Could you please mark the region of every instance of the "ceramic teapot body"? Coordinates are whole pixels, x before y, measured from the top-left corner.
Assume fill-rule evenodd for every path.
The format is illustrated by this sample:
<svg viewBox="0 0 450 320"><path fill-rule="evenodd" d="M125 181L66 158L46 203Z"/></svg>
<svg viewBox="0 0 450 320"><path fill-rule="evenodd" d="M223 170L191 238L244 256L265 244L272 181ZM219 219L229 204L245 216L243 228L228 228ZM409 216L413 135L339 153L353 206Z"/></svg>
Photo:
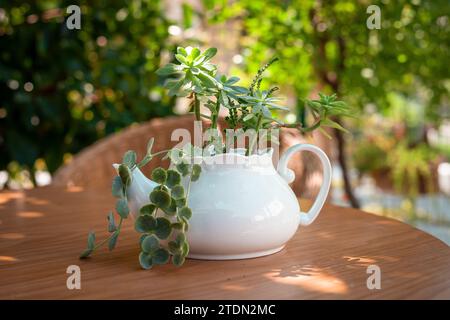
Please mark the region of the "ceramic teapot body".
<svg viewBox="0 0 450 320"><path fill-rule="evenodd" d="M290 147L280 159L277 170L272 163L272 150L270 149L257 155L245 156L238 153L227 153L201 159L202 173L199 180L191 184L188 204L193 212L187 237L190 245L189 258L219 260L251 258L270 254L280 251L297 230L298 226L311 224L320 212L329 190L331 179L331 168L329 160L323 151L312 145L302 144ZM321 160L324 172L324 179L317 199L308 213L301 213L297 198L288 184L294 180L294 173L286 167L289 159L295 151L313 151ZM148 194L157 184L145 178L140 171L133 173L133 181L128 194L133 211L137 212L138 208L148 202Z"/></svg>

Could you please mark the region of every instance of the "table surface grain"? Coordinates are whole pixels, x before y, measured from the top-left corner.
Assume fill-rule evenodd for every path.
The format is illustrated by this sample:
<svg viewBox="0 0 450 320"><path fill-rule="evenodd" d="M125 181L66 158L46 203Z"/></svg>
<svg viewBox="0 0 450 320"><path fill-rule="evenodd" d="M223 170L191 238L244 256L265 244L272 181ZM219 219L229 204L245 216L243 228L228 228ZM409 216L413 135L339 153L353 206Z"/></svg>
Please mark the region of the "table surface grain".
<svg viewBox="0 0 450 320"><path fill-rule="evenodd" d="M406 224L353 209L326 205L319 217L312 226L300 228L296 235L281 252L268 256L254 259L227 261L201 261L188 259L183 267L177 268L171 265L160 266L148 271L140 269L138 261L138 234L133 231L131 219L126 221L116 249L109 253L105 247L88 260L79 260L78 255L85 247L88 230L96 230L98 240L106 236L106 213L112 208L113 200L106 190L83 190L79 188L61 189L47 187L26 191L0 191L0 299L330 299L424 299L450 298L450 248L439 240ZM81 269L81 290L68 290L66 286L67 275L66 270L69 265L78 265ZM368 265L378 265L381 271L381 289L369 290L366 286Z"/></svg>

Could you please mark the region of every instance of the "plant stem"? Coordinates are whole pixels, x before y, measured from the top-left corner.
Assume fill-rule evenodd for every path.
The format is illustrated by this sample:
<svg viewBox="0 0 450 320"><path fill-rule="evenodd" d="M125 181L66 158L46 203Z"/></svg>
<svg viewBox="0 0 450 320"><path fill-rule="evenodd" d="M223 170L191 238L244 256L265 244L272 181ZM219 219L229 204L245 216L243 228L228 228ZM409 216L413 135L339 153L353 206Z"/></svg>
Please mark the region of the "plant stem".
<svg viewBox="0 0 450 320"><path fill-rule="evenodd" d="M200 109L200 103L199 99L198 99L196 94L194 92L193 96L194 100L194 112L196 120L199 121L201 120Z"/></svg>
<svg viewBox="0 0 450 320"><path fill-rule="evenodd" d="M216 99L217 99L216 104L216 108L214 112L212 112L211 117L211 127L212 129L216 129L217 127L218 116L220 108L219 98L217 94Z"/></svg>
<svg viewBox="0 0 450 320"><path fill-rule="evenodd" d="M253 149L258 140L258 136L262 121L263 117L262 113L259 113L258 115L256 127L256 131L255 138L250 141L249 147L246 155L248 156L253 153Z"/></svg>
<svg viewBox="0 0 450 320"><path fill-rule="evenodd" d="M110 236L105 239L97 244L97 246L96 244L92 250L91 254L94 253L95 250L102 246L106 243L117 233L118 236L120 233L123 220L122 216L121 218L120 216L119 224L117 228L114 232L110 234Z"/></svg>
<svg viewBox="0 0 450 320"><path fill-rule="evenodd" d="M186 197L186 205L190 204L189 203L189 195L191 186L192 170L192 168L189 176L189 180L187 188Z"/></svg>

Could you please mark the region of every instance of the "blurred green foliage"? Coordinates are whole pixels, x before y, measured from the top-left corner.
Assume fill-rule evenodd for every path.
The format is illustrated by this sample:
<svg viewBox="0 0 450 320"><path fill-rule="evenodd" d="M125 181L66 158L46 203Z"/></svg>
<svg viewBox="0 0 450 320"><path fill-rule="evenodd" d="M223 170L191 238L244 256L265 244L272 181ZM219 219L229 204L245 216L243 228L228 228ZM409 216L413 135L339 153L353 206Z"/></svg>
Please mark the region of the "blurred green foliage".
<svg viewBox="0 0 450 320"><path fill-rule="evenodd" d="M147 120L153 117L171 114L173 101L165 96L159 88L158 78L154 72L160 65L161 56L164 51L171 52L175 49L167 42L169 22L165 19L160 0L120 0L76 1L81 8L81 30L68 30L65 23L66 9L73 1L52 0L32 2L1 0L0 8L0 170L4 169L14 160L12 168L19 164L32 171L36 159L43 158L50 172L57 169L68 155L73 154L103 137L135 122Z"/></svg>
<svg viewBox="0 0 450 320"><path fill-rule="evenodd" d="M322 1L304 0L281 1L275 0L243 0L239 1L203 0L210 22L236 21L241 29L240 49L244 58L243 63L247 74L252 74L257 70L259 61L265 61L276 54L281 60L271 71L271 77L274 83L290 85L297 97L325 88L336 93L351 105L363 108L368 104L374 104L381 113L389 109L388 93L395 92L418 101L426 106L426 117L435 122L441 121L443 115L449 117L448 94L450 87L449 70L446 65L449 57L449 35L450 25L447 14L450 10L450 2L446 0L385 0L381 1L339 0ZM381 12L381 30L369 30L365 24L370 14L366 13L368 5L379 5Z"/></svg>

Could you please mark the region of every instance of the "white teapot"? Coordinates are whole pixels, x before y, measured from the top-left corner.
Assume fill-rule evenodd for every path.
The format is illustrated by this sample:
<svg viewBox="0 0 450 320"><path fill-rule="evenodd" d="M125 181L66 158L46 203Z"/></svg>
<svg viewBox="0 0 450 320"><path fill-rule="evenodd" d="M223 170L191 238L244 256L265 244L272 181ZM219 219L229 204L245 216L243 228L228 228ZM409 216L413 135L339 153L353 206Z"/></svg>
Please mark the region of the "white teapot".
<svg viewBox="0 0 450 320"><path fill-rule="evenodd" d="M193 211L187 236L190 246L189 258L213 260L244 259L268 255L280 251L295 233L299 225L305 226L311 224L317 217L326 199L331 184L331 167L329 159L323 151L314 145L306 144L298 144L289 148L281 157L276 170L272 161L273 150L269 149L254 155L246 156L239 152L226 153L202 158L201 164L202 170L199 180L191 184L188 205ZM323 169L323 181L318 196L308 213L301 212L298 200L288 184L294 181L295 173L286 166L290 158L296 151L311 151L317 155L321 161ZM133 172L133 178L127 194L132 213L136 214L140 207L148 203L148 195L158 184L146 178L137 167Z"/></svg>

